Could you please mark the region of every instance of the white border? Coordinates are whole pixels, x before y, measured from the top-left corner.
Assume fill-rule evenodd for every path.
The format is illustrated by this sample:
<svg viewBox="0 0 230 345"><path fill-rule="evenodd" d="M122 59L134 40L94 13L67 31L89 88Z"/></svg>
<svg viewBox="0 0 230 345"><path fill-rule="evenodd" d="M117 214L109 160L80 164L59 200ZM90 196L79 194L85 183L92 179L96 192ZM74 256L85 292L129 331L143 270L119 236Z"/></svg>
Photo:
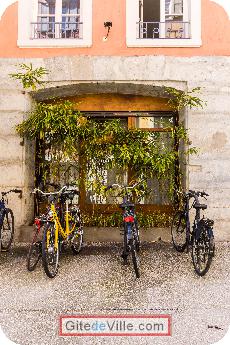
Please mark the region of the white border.
<svg viewBox="0 0 230 345"><path fill-rule="evenodd" d="M139 0L126 0L126 43L128 47L200 47L202 43L201 38L201 0L191 0L191 39L137 39L136 36L137 29L136 24L139 18Z"/></svg>
<svg viewBox="0 0 230 345"><path fill-rule="evenodd" d="M21 48L45 48L78 47L88 47L92 46L92 0L81 0L82 12L82 16L81 20L83 23L83 39L30 39L31 27L30 23L35 20L37 8L37 0L18 0L18 36L17 45Z"/></svg>

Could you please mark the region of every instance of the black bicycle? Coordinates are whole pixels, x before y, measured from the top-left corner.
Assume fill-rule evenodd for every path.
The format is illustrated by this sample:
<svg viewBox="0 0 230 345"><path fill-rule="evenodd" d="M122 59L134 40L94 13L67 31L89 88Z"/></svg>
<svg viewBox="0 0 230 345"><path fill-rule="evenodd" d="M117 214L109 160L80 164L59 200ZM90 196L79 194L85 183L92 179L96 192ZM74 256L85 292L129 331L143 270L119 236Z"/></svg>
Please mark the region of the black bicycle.
<svg viewBox="0 0 230 345"><path fill-rule="evenodd" d="M14 218L13 211L9 208L7 206L8 202L7 195L10 193L20 193L20 198L22 194L22 191L17 189L13 189L6 192L2 192L1 194L0 205L0 251L8 251L12 243L14 234Z"/></svg>
<svg viewBox="0 0 230 345"><path fill-rule="evenodd" d="M120 188L124 190L122 203L120 205L123 211L123 251L121 255L126 265L128 262L128 257L131 252L132 260L136 276L138 278L140 277L139 260L137 253L140 249L140 243L139 230L137 218L135 212L135 204L130 201L132 195L132 191L137 185L142 182L138 182L132 186L122 186L118 184L113 184L107 187L106 190L116 187Z"/></svg>
<svg viewBox="0 0 230 345"><path fill-rule="evenodd" d="M189 250L189 246L191 246L192 258L193 265L196 272L199 276L204 276L210 268L211 262L215 251L215 247L213 229L214 221L207 218L201 217L201 210L207 209L207 205L199 203L199 197L204 197L209 195L204 192L188 190L190 191L183 195L183 205L182 210L178 210L173 219L171 227L172 240L175 248L177 251L182 252L187 248L187 253ZM191 208L194 208L196 213L193 225L191 230L189 213ZM190 199L194 199L190 208L189 203Z"/></svg>

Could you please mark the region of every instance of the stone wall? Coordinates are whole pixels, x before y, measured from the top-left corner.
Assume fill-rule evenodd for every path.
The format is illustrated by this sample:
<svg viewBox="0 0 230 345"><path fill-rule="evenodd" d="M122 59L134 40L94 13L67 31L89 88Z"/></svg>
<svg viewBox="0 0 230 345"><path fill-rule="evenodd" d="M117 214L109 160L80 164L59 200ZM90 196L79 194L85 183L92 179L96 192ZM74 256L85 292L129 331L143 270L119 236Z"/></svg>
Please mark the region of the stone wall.
<svg viewBox="0 0 230 345"><path fill-rule="evenodd" d="M230 160L229 156L230 136L230 57L201 57L183 58L159 56L119 57L104 57L72 56L42 59L18 60L10 59L0 59L0 71L1 75L0 86L0 166L1 170L0 189L14 187L23 188L23 197L20 201L17 196L8 200L15 213L16 222L18 226L31 221L32 213L32 197L28 194L33 185L34 173L33 161L34 157L34 146L30 143L26 143L22 147L13 127L22 120L33 104L33 97L37 99L45 99L52 96L66 96L91 93L121 93L159 96L163 85L172 86L183 89L190 89L198 86L202 87L202 98L207 101L207 107L201 110L188 109L185 114L185 123L190 132L190 137L194 145L200 148L198 155L190 157L187 169L187 188L206 190L210 195L207 214L216 221L216 239L230 239L230 189ZM8 74L13 72L17 69L16 64L21 62L32 62L34 66L42 66L47 68L50 72L46 90L39 91L35 94L24 93L20 85L9 78Z"/></svg>

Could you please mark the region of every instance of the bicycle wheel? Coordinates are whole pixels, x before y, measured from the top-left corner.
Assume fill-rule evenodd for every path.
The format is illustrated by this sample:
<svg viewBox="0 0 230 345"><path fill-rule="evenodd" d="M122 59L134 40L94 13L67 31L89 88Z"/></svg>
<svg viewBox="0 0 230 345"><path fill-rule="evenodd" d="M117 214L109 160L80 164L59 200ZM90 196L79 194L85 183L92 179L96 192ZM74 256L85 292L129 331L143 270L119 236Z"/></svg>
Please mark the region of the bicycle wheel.
<svg viewBox="0 0 230 345"><path fill-rule="evenodd" d="M136 276L138 278L140 277L139 264L139 259L137 254L135 240L130 240L130 247L131 251L132 259L133 264Z"/></svg>
<svg viewBox="0 0 230 345"><path fill-rule="evenodd" d="M138 253L140 250L140 243L139 230L138 223L136 220L133 227L133 235L135 240L136 250Z"/></svg>
<svg viewBox="0 0 230 345"><path fill-rule="evenodd" d="M210 267L212 259L214 255L214 250L215 248L213 232L211 228L206 225L202 223L203 224L198 224L197 228L197 232L199 228L199 236L196 236L196 232L192 237L192 259L194 268L196 272L199 276L204 276L208 271Z"/></svg>
<svg viewBox="0 0 230 345"><path fill-rule="evenodd" d="M81 251L83 240L83 230L82 226L79 226L74 232L74 234L71 240L71 247L73 254L77 254Z"/></svg>
<svg viewBox="0 0 230 345"><path fill-rule="evenodd" d="M14 232L14 218L12 210L7 208L6 210L5 208L3 219L1 230L1 249L2 251L6 251L9 250L10 247L13 240Z"/></svg>
<svg viewBox="0 0 230 345"><path fill-rule="evenodd" d="M34 236L31 243L27 257L27 267L28 271L32 271L34 270L42 255L42 241L38 241L38 236L40 232L40 230L36 225L36 228Z"/></svg>
<svg viewBox="0 0 230 345"><path fill-rule="evenodd" d="M55 244L56 240L59 240L54 237L59 235L57 234L56 233L55 225L54 223L50 223L45 226L44 231L42 245L42 262L44 270L47 276L51 278L53 278L57 275L59 264L58 266L59 260L59 242L57 248L55 248Z"/></svg>
<svg viewBox="0 0 230 345"><path fill-rule="evenodd" d="M172 241L175 248L178 252L182 252L185 250L186 246L186 217L183 211L178 211L173 218L171 226L171 229Z"/></svg>
<svg viewBox="0 0 230 345"><path fill-rule="evenodd" d="M123 232L124 230L123 239L123 253L122 251L121 257L123 258L124 262L124 264L127 264L128 262L127 258L129 253L128 240L128 228L126 223L124 223L124 228Z"/></svg>
<svg viewBox="0 0 230 345"><path fill-rule="evenodd" d="M74 229L73 232L73 234L71 238L71 247L73 254L78 254L80 251L82 247L83 239L83 229L79 211L75 212L73 210L70 214L70 218L69 225L70 229Z"/></svg>

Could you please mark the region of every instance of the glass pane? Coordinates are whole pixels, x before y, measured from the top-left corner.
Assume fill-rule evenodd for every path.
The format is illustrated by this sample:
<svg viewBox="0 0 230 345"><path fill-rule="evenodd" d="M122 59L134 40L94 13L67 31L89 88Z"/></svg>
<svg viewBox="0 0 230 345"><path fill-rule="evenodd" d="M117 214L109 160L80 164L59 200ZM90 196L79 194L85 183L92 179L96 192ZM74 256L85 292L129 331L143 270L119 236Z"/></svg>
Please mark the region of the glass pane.
<svg viewBox="0 0 230 345"><path fill-rule="evenodd" d="M139 128L167 128L172 127L174 123L173 116L141 116L136 119L136 127ZM145 114L148 115L148 113Z"/></svg>
<svg viewBox="0 0 230 345"><path fill-rule="evenodd" d="M121 171L115 168L106 170L102 167L101 169L97 169L95 176L88 177L90 187L87 188L86 193L86 203L95 204L117 204L122 202L122 198L119 196L120 190L114 189L112 192L105 196L98 194L93 187L93 181L98 180L98 175L99 176L103 178L103 184L107 186L112 184L117 183L121 185L126 185L128 180L127 171ZM98 117L93 120L100 123L107 122L115 118L106 118ZM123 128L127 128L127 118L119 119L121 124ZM93 168L93 162L90 162L88 166ZM97 177L96 175L98 173Z"/></svg>
<svg viewBox="0 0 230 345"><path fill-rule="evenodd" d="M37 26L37 33L39 34L39 38L54 38L55 34L55 17L38 17L38 21L39 23Z"/></svg>
<svg viewBox="0 0 230 345"><path fill-rule="evenodd" d="M38 3L38 14L46 14L53 15L51 14L55 15L55 2L57 1L53 0L39 0Z"/></svg>
<svg viewBox="0 0 230 345"><path fill-rule="evenodd" d="M91 185L87 188L86 195L86 203L91 204L118 204L122 202L122 197L120 196L121 190L122 189L113 189L112 192L106 194L108 195L101 195L96 192L93 186L93 181L98 179L96 175L89 178L88 177L89 182ZM126 185L128 181L128 177L127 172L123 172L118 170L119 169L114 168L113 170L98 169L97 171L99 176L104 178L103 179L103 184L107 186L116 183L120 184L121 186ZM93 163L91 161L91 167Z"/></svg>
<svg viewBox="0 0 230 345"><path fill-rule="evenodd" d="M63 0L62 3L62 14L80 14L80 0Z"/></svg>
<svg viewBox="0 0 230 345"><path fill-rule="evenodd" d="M183 12L183 0L165 0L165 14L182 14Z"/></svg>
<svg viewBox="0 0 230 345"><path fill-rule="evenodd" d="M159 182L157 178L157 177L150 179L147 180L148 191L148 195L144 196L139 203L144 204L153 204L157 205L164 204L168 204L170 203L168 195L169 185L168 181L166 180L163 182ZM151 132L150 135L152 138L152 140L156 141L159 152L165 152L165 150L169 150L173 149L173 147L174 143L172 139L171 132Z"/></svg>

